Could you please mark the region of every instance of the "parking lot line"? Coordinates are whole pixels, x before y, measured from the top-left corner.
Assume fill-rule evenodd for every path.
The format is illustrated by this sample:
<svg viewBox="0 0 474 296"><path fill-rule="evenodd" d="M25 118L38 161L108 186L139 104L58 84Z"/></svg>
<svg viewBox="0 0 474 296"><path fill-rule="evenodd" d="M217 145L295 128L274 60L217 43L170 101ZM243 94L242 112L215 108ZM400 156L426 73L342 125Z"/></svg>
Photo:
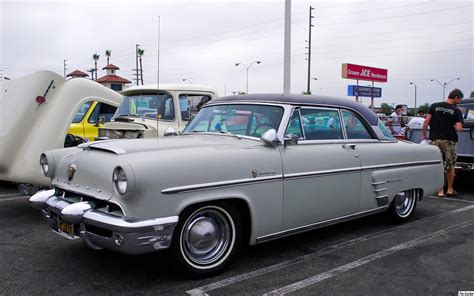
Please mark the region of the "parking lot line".
<svg viewBox="0 0 474 296"><path fill-rule="evenodd" d="M295 283L272 291L263 295L267 296L276 295L284 295L301 289L333 277L337 275L361 266L405 249L410 248L423 243L429 240L445 235L450 232L469 226L473 224L472 220L467 221L435 232L418 238L380 251L349 263L332 269Z"/></svg>
<svg viewBox="0 0 474 296"><path fill-rule="evenodd" d="M20 196L9 198L0 198L0 202L7 201L16 200L27 199L31 196L27 196L24 195Z"/></svg>
<svg viewBox="0 0 474 296"><path fill-rule="evenodd" d="M419 224L430 222L444 216L455 214L474 209L474 205L471 205L434 216L419 220L414 222L401 225L385 230L370 234L350 240L342 242L302 256L273 265L250 272L242 274L196 288L187 291L188 294L193 295L208 295L207 292L233 284L278 270L300 263L312 257L321 256L342 248L354 245L357 243L363 242L370 239L405 228L412 227Z"/></svg>
<svg viewBox="0 0 474 296"><path fill-rule="evenodd" d="M21 195L24 194L19 192L16 192L12 193L0 194L0 197L13 196L17 195Z"/></svg>

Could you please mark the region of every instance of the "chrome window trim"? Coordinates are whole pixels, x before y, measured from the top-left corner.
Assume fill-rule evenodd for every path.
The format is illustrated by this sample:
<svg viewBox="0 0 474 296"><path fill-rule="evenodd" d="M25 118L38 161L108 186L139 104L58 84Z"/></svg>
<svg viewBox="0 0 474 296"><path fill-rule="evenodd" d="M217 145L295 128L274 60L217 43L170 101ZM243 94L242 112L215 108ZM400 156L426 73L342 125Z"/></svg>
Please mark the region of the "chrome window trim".
<svg viewBox="0 0 474 296"><path fill-rule="evenodd" d="M267 235L261 236L256 238L256 244L260 243L291 235L307 231L316 229L346 221L362 217L384 211L387 209L388 205L384 206L373 209L366 211L348 215L310 224L282 231Z"/></svg>

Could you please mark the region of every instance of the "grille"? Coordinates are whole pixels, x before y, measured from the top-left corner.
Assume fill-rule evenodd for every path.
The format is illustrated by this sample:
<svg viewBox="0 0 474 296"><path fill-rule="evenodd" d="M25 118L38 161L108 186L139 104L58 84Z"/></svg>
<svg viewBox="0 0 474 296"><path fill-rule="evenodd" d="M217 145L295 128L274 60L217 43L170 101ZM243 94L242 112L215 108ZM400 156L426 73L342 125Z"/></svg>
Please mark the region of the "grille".
<svg viewBox="0 0 474 296"><path fill-rule="evenodd" d="M80 194L67 191L59 190L55 196L60 196L67 201L71 203L83 202L86 201L91 203L93 209L112 215L119 217L123 217L125 216L121 208L116 204L112 203L108 201L97 199L96 198Z"/></svg>

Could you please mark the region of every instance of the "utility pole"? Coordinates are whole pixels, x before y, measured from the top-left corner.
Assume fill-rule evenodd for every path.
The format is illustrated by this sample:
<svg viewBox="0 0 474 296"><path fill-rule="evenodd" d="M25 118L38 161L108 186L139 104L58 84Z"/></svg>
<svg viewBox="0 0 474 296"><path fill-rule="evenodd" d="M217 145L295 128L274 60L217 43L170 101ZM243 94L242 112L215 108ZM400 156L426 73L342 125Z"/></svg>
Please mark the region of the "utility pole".
<svg viewBox="0 0 474 296"><path fill-rule="evenodd" d="M138 47L141 45L136 44L135 56L136 60L136 85L139 85L139 77L138 60Z"/></svg>
<svg viewBox="0 0 474 296"><path fill-rule="evenodd" d="M315 9L311 6L310 5L309 12L309 28L308 47L308 56L307 60L308 60L307 80L307 90L306 92L308 95L311 94L311 89L310 85L311 77L310 79L311 73L311 42L312 38L311 29L314 25L312 23L312 19L314 18L312 15L312 10L314 10Z"/></svg>
<svg viewBox="0 0 474 296"><path fill-rule="evenodd" d="M283 90L283 94L289 94L291 90L291 0L285 0L285 14L284 37L284 68Z"/></svg>
<svg viewBox="0 0 474 296"><path fill-rule="evenodd" d="M66 78L67 62L66 64L67 60L65 58L63 61L64 76L64 78Z"/></svg>

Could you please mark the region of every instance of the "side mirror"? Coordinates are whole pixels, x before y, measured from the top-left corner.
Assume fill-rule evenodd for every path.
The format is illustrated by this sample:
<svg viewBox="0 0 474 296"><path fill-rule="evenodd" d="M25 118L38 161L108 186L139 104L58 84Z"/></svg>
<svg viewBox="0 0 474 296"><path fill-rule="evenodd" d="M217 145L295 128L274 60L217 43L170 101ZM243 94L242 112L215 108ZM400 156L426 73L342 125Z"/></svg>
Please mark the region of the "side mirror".
<svg viewBox="0 0 474 296"><path fill-rule="evenodd" d="M288 146L289 145L294 145L298 144L299 137L297 135L293 134L289 134L285 136L284 141L284 147Z"/></svg>
<svg viewBox="0 0 474 296"><path fill-rule="evenodd" d="M261 140L267 144L273 147L275 147L278 143L279 141L277 133L275 129L271 129L267 131L261 136Z"/></svg>
<svg viewBox="0 0 474 296"><path fill-rule="evenodd" d="M95 124L94 126L98 127L99 126L104 124L105 122L105 116L101 115L98 120Z"/></svg>
<svg viewBox="0 0 474 296"><path fill-rule="evenodd" d="M176 136L178 135L177 131L173 128L172 127L168 127L165 131L164 135L165 137L170 136Z"/></svg>

